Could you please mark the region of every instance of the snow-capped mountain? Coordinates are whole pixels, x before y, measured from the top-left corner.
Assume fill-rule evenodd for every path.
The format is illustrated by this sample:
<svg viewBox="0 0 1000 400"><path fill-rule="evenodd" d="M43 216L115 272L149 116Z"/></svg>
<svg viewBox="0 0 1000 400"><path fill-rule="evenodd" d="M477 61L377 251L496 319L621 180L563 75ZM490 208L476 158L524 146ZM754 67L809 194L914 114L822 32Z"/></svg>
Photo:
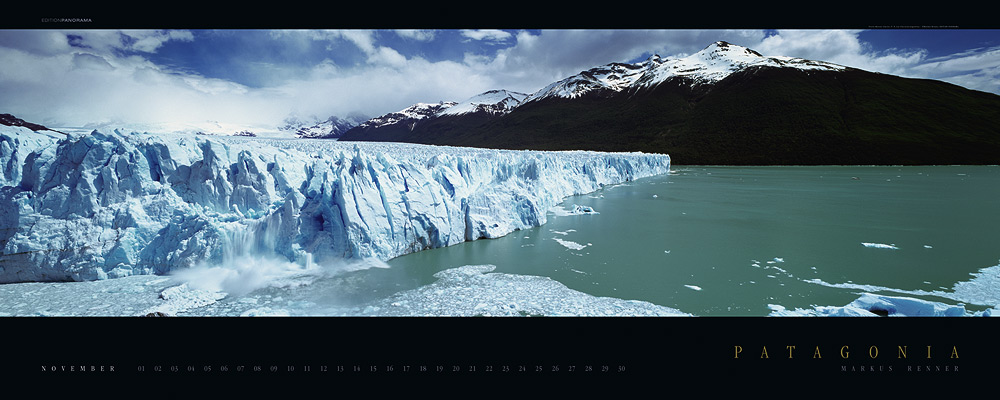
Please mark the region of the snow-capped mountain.
<svg viewBox="0 0 1000 400"><path fill-rule="evenodd" d="M418 103L403 110L383 115L358 124L357 128L346 135L344 140L398 140L422 142L418 139L429 125L440 130L441 124L427 124L431 120L447 116L452 117L480 113L476 118L476 124L481 123L482 115L492 118L508 114L523 104L543 99L560 98L573 99L592 93L604 93L609 96L624 91L653 87L672 78L681 77L688 79L691 85L713 83L721 80L735 72L756 66L787 67L806 69L840 70L844 67L833 64L788 57L766 57L748 48L719 41L690 56L676 59L665 59L655 54L641 62L632 64L617 62L595 67L553 83L529 95L501 89L488 91L461 102ZM402 129L413 134L407 139L398 138ZM379 137L386 134L379 129L391 131L391 138ZM468 124L455 119L451 123ZM417 120L423 125L418 128Z"/></svg>
<svg viewBox="0 0 1000 400"><path fill-rule="evenodd" d="M412 122L434 116L458 103L451 101L443 101L436 103L418 103L399 111L394 112L370 119L358 125L358 127L364 129L377 128L400 123L409 123L412 129Z"/></svg>
<svg viewBox="0 0 1000 400"><path fill-rule="evenodd" d="M436 116L449 115L457 115L481 112L492 115L501 115L509 112L521 104L528 96L528 94L504 90L491 90L439 111Z"/></svg>
<svg viewBox="0 0 1000 400"><path fill-rule="evenodd" d="M668 153L680 163L693 164L995 164L1000 155L1000 96L933 80L905 78L842 66L829 62L781 56L766 56L746 47L720 41L685 57L665 58L655 55L636 63L613 63L595 67L545 86L500 114L461 113L469 107L459 107L412 125L350 130L340 140L387 141L510 149L628 151Z"/></svg>
<svg viewBox="0 0 1000 400"><path fill-rule="evenodd" d="M491 90L472 97L462 102L446 101L435 103L417 103L403 110L387 114L368 120L345 132L341 138L345 140L366 140L370 132L375 132L376 141L388 138L389 141L414 141L403 137L423 134L441 124L441 120L452 121L473 121L479 123L507 114L521 104L528 96L527 94L504 90Z"/></svg>
<svg viewBox="0 0 1000 400"><path fill-rule="evenodd" d="M716 83L734 73L753 67L785 67L806 70L842 70L846 68L835 64L789 57L767 57L751 49L722 41L718 41L698 52L687 57L672 59L664 59L657 55L653 55L646 60L635 64L613 63L593 68L551 84L529 96L525 102L554 97L565 98L576 98L585 94L601 90L620 92L630 89L647 88L653 87L671 78L687 78L691 85Z"/></svg>
<svg viewBox="0 0 1000 400"><path fill-rule="evenodd" d="M333 116L321 121L316 118L305 120L294 116L286 118L279 130L294 133L296 137L303 138L320 138L333 139L338 138L346 131L368 120L368 117L357 113L350 113L344 118Z"/></svg>
<svg viewBox="0 0 1000 400"><path fill-rule="evenodd" d="M799 58L775 56L764 56L757 52L745 47L731 44L723 41L719 41L690 56L678 59L667 60L652 68L635 82L635 86L647 87L654 86L673 77L682 77L690 79L693 84L701 84L718 82L734 73L756 67L766 67L789 68L801 70L814 70L841 71L847 68L843 66L827 62L808 60Z"/></svg>
<svg viewBox="0 0 1000 400"><path fill-rule="evenodd" d="M44 130L56 132L63 133L46 127L45 126L25 121L10 114L0 114L0 125L11 126L21 126L25 127L34 131L39 131Z"/></svg>
<svg viewBox="0 0 1000 400"><path fill-rule="evenodd" d="M631 86L647 73L663 63L659 56L655 55L642 62L634 64L620 63L613 63L602 66L596 67L553 83L530 95L525 102L554 97L563 98L575 98L594 91L607 90L614 92L619 92Z"/></svg>

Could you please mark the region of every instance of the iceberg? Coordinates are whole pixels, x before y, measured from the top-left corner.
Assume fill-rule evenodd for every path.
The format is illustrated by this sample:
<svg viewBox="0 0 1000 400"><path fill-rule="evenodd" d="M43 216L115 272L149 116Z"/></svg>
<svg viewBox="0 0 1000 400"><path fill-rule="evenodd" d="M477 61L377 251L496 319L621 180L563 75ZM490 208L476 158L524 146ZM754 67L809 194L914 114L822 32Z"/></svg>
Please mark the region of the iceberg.
<svg viewBox="0 0 1000 400"><path fill-rule="evenodd" d="M873 248L886 249L897 250L900 249L896 246L892 244L873 243L867 242L863 242L862 245L869 248Z"/></svg>
<svg viewBox="0 0 1000 400"><path fill-rule="evenodd" d="M969 313L963 305L952 305L908 297L891 296L868 293L862 293L860 297L851 303L842 307L830 306L818 306L811 310L807 309L801 309L789 310L779 305L769 305L772 311L771 316L872 316L948 317L977 315L988 316L992 315L989 311L975 314Z"/></svg>
<svg viewBox="0 0 1000 400"><path fill-rule="evenodd" d="M217 265L249 255L273 258L308 269L315 265L342 265L345 259L388 259L408 253L484 238L493 238L546 223L547 212L568 196L587 193L611 185L669 172L669 155L630 153L514 151L391 143L344 143L326 140L211 136L179 133L163 134L96 130L86 134L50 135L21 127L2 126L0 134L0 283L52 281L89 281L140 275L163 275L197 266Z"/></svg>

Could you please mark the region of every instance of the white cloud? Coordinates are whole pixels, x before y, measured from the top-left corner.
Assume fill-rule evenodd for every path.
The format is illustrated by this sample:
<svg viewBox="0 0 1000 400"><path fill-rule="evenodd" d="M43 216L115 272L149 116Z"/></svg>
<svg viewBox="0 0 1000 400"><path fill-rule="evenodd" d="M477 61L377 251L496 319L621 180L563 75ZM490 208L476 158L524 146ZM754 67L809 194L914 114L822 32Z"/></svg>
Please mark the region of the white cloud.
<svg viewBox="0 0 1000 400"><path fill-rule="evenodd" d="M959 74L950 76L941 80L968 88L993 93L1000 93L1000 68L995 67L966 74Z"/></svg>
<svg viewBox="0 0 1000 400"><path fill-rule="evenodd" d="M401 109L416 102L462 99L472 95L469 91L492 88L492 82L461 63L449 61L429 62L420 58L407 58L394 49L379 45L370 31L307 31L308 39L346 42L362 50L367 57L367 63L359 66L340 66L327 59L304 71L265 88L252 88L229 81L210 78L157 65L138 55L122 56L111 50L140 44L141 49L152 50L170 38L154 32L148 35L131 34L135 41L118 42L120 37L106 32L86 32L78 39L86 47L30 46L34 52L0 46L0 56L8 66L0 71L0 109L30 121L53 126L79 126L120 121L146 124L203 125L208 121L217 121L225 127L233 124L275 126L291 113L322 116L345 115L356 110L372 116ZM48 37L34 37L36 43L60 43ZM270 67L278 74L291 67L275 65Z"/></svg>
<svg viewBox="0 0 1000 400"><path fill-rule="evenodd" d="M1000 48L980 49L970 49L961 53L932 59L927 59L927 49L885 49L876 51L859 39L859 30L781 30L776 35L764 39L755 49L766 55L784 55L831 62L864 70L913 78L937 79L972 89L996 93L1000 91Z"/></svg>
<svg viewBox="0 0 1000 400"><path fill-rule="evenodd" d="M171 38L169 34L128 36L139 39L132 43L120 41L122 36L112 31L72 32L82 46L50 46L39 51L40 46L29 46L29 51L0 47L0 56L9 67L5 67L0 77L0 108L26 119L55 126L81 126L89 123L115 121L147 122L200 121L209 119L223 112L239 112L240 105L257 102L244 86L227 81L174 72L156 65L141 57L117 55L111 50L129 48L138 42L144 50L152 50ZM39 32L40 37L35 42L51 42L52 32ZM155 38L151 41L142 42L144 38ZM60 33L65 41L68 34Z"/></svg>
<svg viewBox="0 0 1000 400"><path fill-rule="evenodd" d="M493 42L499 42L504 41L512 37L510 33L505 31L494 29L471 30L467 29L459 31L462 36L473 40L483 40Z"/></svg>
<svg viewBox="0 0 1000 400"><path fill-rule="evenodd" d="M432 30L401 29L399 30L395 30L394 32L401 37L414 40L427 42L433 40L436 36L436 32Z"/></svg>
<svg viewBox="0 0 1000 400"><path fill-rule="evenodd" d="M276 31L271 34L275 37L280 37L299 34L313 40L331 42L327 49L332 51L335 44L341 41L345 41L352 44L363 53L367 58L366 62L376 66L399 68L405 67L407 58L392 48L377 45L376 32L371 30L349 29L347 30L315 30L293 31ZM409 34L416 38L426 38L425 34L413 31L406 31L403 35Z"/></svg>
<svg viewBox="0 0 1000 400"><path fill-rule="evenodd" d="M373 51L369 56L368 62L370 63L398 68L403 68L407 66L407 58L395 50L387 47L378 47L377 50Z"/></svg>
<svg viewBox="0 0 1000 400"><path fill-rule="evenodd" d="M891 49L875 51L859 39L860 30L781 30L775 35L765 39L754 49L763 54L798 57L806 59L825 61L869 71L906 76L911 68L923 62L927 52L920 49L903 50Z"/></svg>
<svg viewBox="0 0 1000 400"><path fill-rule="evenodd" d="M66 34L60 31L24 30L0 30L0 46L24 51L36 54L49 55L63 54L71 50Z"/></svg>
<svg viewBox="0 0 1000 400"><path fill-rule="evenodd" d="M402 109L417 102L431 102L453 100L462 100L473 95L470 91L484 91L492 87L492 81L487 77L479 76L467 66L461 63L448 61L432 62L416 58L406 60L406 68L375 68L345 69L335 68L328 64L318 66L308 78L290 81L273 89L279 94L276 99L297 100L284 102L292 106L294 112L301 115L327 115L334 114L343 116L352 111L361 111L371 117Z"/></svg>
<svg viewBox="0 0 1000 400"><path fill-rule="evenodd" d="M598 65L631 60L654 52L664 56L682 56L696 52L718 39L752 48L766 55L784 55L823 60L874 71L916 77L931 77L982 90L1000 90L1000 49L980 49L963 54L929 60L922 50L875 51L858 39L858 31L780 31L766 38L763 31L747 30L672 31L668 30L562 30L516 33L480 31L462 32L466 37L484 40L506 37L508 45L490 53L469 53L459 60L433 62L419 57L409 57L379 42L380 32L364 30L315 30L270 32L291 54L316 48L315 41L325 42L332 56L310 66L246 58L257 73L278 77L267 81L267 87L252 87L155 64L145 57L173 40L197 43L195 36L185 31L0 31L0 58L6 63L0 71L0 109L30 121L53 126L81 125L100 121L177 122L203 123L207 121L234 122L250 125L278 124L289 115L344 116L357 110L370 116L396 111L417 102L460 101L489 89L506 89L531 93L552 82ZM354 52L358 62L340 65L330 59L342 51ZM407 31L393 33L414 40L431 40L433 32Z"/></svg>
<svg viewBox="0 0 1000 400"><path fill-rule="evenodd" d="M378 51L375 45L374 32L369 30L338 30L336 31L328 31L331 35L327 38L341 38L349 41L354 44L360 49L367 54L372 54Z"/></svg>
<svg viewBox="0 0 1000 400"><path fill-rule="evenodd" d="M195 36L189 31L181 31L175 30L165 31L161 30L159 31L123 31L122 34L128 38L130 42L130 49L141 52L152 53L169 40L193 41Z"/></svg>
<svg viewBox="0 0 1000 400"><path fill-rule="evenodd" d="M800 57L807 59L846 63L857 61L864 51L864 46L857 37L860 31L854 30L779 30L776 35L765 38L753 48L764 55Z"/></svg>
<svg viewBox="0 0 1000 400"><path fill-rule="evenodd" d="M986 49L974 49L958 54L926 60L926 62L914 68L914 70L923 71L932 74L972 71L986 69L995 69L1000 67L1000 48L990 48Z"/></svg>
<svg viewBox="0 0 1000 400"><path fill-rule="evenodd" d="M115 70L114 68L104 57L86 53L75 53L73 57L73 64L74 68L85 69L93 69L109 71Z"/></svg>
<svg viewBox="0 0 1000 400"><path fill-rule="evenodd" d="M995 93L1000 93L1000 48L988 48L984 49L975 49L959 54L931 59L910 69L913 74L934 79L939 79L968 88Z"/></svg>
<svg viewBox="0 0 1000 400"><path fill-rule="evenodd" d="M545 30L536 34L521 30L515 36L516 42L514 46L498 50L494 56L489 57L466 55L466 62L479 73L493 76L501 87L515 90L532 92L552 82L596 66L616 62L625 62L649 53L657 53L663 56L686 55L700 50L714 41L725 40L739 44L748 45L758 43L764 36L763 31L747 30L686 30L682 31L664 30Z"/></svg>

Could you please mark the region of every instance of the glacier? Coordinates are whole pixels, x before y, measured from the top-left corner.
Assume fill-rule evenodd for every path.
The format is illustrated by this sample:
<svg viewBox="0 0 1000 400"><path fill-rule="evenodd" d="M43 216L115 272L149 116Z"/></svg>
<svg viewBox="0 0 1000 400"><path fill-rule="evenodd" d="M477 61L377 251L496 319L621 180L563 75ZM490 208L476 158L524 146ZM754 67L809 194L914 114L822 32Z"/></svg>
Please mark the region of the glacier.
<svg viewBox="0 0 1000 400"><path fill-rule="evenodd" d="M3 125L0 130L0 283L58 281L90 281L141 275L161 275L198 266L221 264L249 254L276 258L306 268L316 265L342 265L342 259L387 259L417 251L502 235L546 223L546 213L567 196L592 192L606 186L669 172L671 158L664 154L629 153L514 151L388 143L347 143L325 140L212 136L178 133L163 134L118 130L66 135Z"/></svg>

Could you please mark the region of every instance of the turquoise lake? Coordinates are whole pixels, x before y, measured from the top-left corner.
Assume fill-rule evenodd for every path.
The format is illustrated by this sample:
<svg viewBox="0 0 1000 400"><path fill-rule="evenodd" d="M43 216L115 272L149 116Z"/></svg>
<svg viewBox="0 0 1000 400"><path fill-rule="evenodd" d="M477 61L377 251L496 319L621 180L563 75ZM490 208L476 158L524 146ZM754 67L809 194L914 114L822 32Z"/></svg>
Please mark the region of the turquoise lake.
<svg viewBox="0 0 1000 400"><path fill-rule="evenodd" d="M885 167L881 166L755 167L675 166L670 174L642 179L566 199L563 205L567 210L576 205L590 206L598 213L578 215L550 214L547 223L538 228L517 231L498 239L482 240L401 256L387 262L392 268L366 271L394 284L371 292L382 293L434 283L434 272L466 265L493 264L497 272L549 277L573 289L595 296L644 301L701 316L761 316L770 314L772 304L791 309L847 305L863 291L894 292L933 301L943 301L931 292L946 292L978 271L1000 264L1000 168L992 166ZM970 311L990 308L983 305L964 304Z"/></svg>

